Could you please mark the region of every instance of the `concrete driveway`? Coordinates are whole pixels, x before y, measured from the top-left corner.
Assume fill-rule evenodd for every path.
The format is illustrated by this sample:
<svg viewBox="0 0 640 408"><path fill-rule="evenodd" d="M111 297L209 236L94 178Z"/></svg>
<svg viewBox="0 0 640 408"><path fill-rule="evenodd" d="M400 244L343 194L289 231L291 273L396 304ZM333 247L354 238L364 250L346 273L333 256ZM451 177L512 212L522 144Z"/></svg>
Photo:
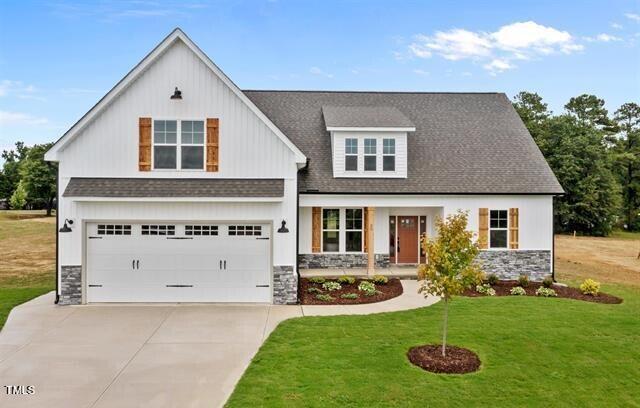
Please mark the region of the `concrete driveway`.
<svg viewBox="0 0 640 408"><path fill-rule="evenodd" d="M224 404L237 382L264 340L281 320L306 315L364 314L410 309L436 303L437 297L426 300L416 293L417 282L403 280L404 294L394 299L376 304L347 306L296 306L211 304L111 305L55 306L52 293L14 308L0 335L0 407L215 407ZM34 393L25 395L7 395L5 386L33 386Z"/></svg>

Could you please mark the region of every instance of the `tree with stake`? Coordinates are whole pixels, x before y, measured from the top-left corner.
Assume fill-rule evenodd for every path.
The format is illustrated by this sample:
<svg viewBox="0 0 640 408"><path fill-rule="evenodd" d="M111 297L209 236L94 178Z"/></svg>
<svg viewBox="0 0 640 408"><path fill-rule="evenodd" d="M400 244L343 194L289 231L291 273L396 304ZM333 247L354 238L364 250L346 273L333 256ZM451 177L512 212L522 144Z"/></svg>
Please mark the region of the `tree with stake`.
<svg viewBox="0 0 640 408"><path fill-rule="evenodd" d="M425 237L421 240L421 245L426 255L427 263L419 265L418 272L418 278L422 281L418 291L426 297L430 295L440 296L444 302L444 313L442 351L442 356L446 358L446 350L448 315L448 305L453 296L461 294L466 288L474 286L481 282L483 273L476 259L479 252L479 244L473 241L473 232L467 230L468 214L460 211L458 213L450 215L444 220L436 219L437 236L432 240Z"/></svg>

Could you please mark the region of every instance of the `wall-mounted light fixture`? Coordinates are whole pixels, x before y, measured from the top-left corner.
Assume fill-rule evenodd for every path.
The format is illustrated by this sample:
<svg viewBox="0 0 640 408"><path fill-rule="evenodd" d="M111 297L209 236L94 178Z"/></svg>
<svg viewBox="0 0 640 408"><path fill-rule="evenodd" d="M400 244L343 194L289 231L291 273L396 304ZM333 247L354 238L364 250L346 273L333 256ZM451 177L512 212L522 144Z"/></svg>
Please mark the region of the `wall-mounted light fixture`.
<svg viewBox="0 0 640 408"><path fill-rule="evenodd" d="M281 221L281 227L276 231L279 233L288 233L289 231L287 227L286 229L286 221L284 220Z"/></svg>
<svg viewBox="0 0 640 408"><path fill-rule="evenodd" d="M72 232L72 229L67 225L73 225L73 220L65 219L63 227L62 226L59 230L59 232L64 233Z"/></svg>
<svg viewBox="0 0 640 408"><path fill-rule="evenodd" d="M182 99L182 91L179 90L178 87L175 87L174 93L170 96L170 99L173 100Z"/></svg>

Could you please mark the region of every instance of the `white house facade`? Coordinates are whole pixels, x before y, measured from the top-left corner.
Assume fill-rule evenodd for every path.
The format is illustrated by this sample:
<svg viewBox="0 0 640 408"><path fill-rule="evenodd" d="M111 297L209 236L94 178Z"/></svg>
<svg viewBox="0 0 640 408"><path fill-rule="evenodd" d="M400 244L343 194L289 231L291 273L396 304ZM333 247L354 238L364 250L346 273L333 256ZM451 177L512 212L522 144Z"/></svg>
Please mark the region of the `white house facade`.
<svg viewBox="0 0 640 408"><path fill-rule="evenodd" d="M241 91L182 31L176 28L54 145L45 158L59 163L58 238L58 303L65 304L104 302L244 302L297 303L298 274L302 268L367 268L371 272L397 264L415 264L426 261L418 246L420 235L435 236L434 220L460 210L469 212L469 228L477 232L484 246L481 257L486 269L508 278L524 273L537 280L553 271L553 196L563 191L504 94L463 94L253 91Z"/></svg>

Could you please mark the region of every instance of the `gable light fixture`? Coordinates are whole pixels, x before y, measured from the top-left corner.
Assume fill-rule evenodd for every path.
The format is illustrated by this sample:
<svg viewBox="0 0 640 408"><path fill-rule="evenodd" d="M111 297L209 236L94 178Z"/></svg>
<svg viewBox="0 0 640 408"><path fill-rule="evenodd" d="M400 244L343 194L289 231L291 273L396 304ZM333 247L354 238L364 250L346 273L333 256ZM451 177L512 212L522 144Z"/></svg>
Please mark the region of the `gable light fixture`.
<svg viewBox="0 0 640 408"><path fill-rule="evenodd" d="M63 227L62 226L59 230L59 232L64 233L72 232L72 229L67 225L73 225L73 220L65 219Z"/></svg>
<svg viewBox="0 0 640 408"><path fill-rule="evenodd" d="M175 87L174 93L170 96L170 99L173 100L178 100L182 99L182 91L179 90L178 87Z"/></svg>
<svg viewBox="0 0 640 408"><path fill-rule="evenodd" d="M286 226L286 221L284 220L281 221L281 227L276 231L279 233L288 233L289 231L287 227Z"/></svg>

